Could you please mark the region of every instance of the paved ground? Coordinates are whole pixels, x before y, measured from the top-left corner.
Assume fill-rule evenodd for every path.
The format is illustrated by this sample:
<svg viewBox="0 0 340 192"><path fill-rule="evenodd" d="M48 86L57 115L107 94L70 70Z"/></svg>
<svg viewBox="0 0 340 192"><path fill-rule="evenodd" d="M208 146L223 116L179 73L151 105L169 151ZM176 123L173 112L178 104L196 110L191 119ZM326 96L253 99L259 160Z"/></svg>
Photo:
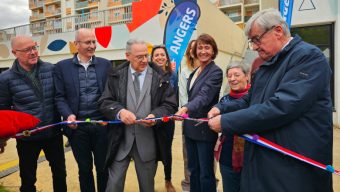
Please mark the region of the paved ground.
<svg viewBox="0 0 340 192"><path fill-rule="evenodd" d="M181 135L181 128L176 128L175 136L173 146L173 182L175 186L177 191L181 191L180 182L184 175L183 171L182 148L181 144L182 140ZM66 152L67 180L68 190L73 192L75 191L79 191L78 177L77 170L77 166L71 151ZM52 188L50 169L47 162L43 160L43 162L39 164L38 169L37 176L38 180L36 185L38 190L42 192L49 192L53 191ZM15 147L15 140L11 139L6 149L5 153L0 155L0 172L9 167L14 167L17 163L17 157ZM0 184L1 184L11 191L18 191L20 183L19 173L16 172L5 177L0 179ZM126 185L125 192L133 192L138 191L138 185L136 176L134 169L133 162L129 168L129 169L126 181ZM340 169L340 129L334 129L334 156L333 160L335 169ZM164 184L164 180L163 167L160 162L155 180L155 188L157 192L165 191ZM334 176L333 184L335 192L340 192L340 176ZM221 183L218 187L219 191L222 191ZM220 178L219 170L217 170L217 177Z"/></svg>

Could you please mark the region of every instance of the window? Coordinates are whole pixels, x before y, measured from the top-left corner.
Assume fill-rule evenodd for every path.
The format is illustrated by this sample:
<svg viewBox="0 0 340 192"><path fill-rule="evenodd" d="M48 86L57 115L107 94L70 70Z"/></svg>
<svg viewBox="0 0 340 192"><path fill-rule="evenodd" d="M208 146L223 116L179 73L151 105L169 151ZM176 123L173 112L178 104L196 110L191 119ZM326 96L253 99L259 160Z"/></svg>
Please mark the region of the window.
<svg viewBox="0 0 340 192"><path fill-rule="evenodd" d="M305 41L318 47L323 52L329 63L332 71L333 71L330 84L331 94L333 105L334 107L334 86L335 88L334 81L334 40L335 42L334 35L334 24L329 24L325 25L311 26L304 27L300 27L292 28L291 30L291 34L293 35L297 34Z"/></svg>

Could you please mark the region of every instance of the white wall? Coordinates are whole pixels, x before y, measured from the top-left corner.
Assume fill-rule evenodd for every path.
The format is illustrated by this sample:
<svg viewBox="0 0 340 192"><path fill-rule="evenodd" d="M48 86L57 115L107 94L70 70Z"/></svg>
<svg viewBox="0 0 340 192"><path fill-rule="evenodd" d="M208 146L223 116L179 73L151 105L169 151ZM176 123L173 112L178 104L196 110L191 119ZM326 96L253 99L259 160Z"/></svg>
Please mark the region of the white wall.
<svg viewBox="0 0 340 192"><path fill-rule="evenodd" d="M297 26L303 26L305 25L327 23L333 22L337 19L338 10L336 5L338 4L338 0L295 0L294 3L293 8L292 21L292 25Z"/></svg>

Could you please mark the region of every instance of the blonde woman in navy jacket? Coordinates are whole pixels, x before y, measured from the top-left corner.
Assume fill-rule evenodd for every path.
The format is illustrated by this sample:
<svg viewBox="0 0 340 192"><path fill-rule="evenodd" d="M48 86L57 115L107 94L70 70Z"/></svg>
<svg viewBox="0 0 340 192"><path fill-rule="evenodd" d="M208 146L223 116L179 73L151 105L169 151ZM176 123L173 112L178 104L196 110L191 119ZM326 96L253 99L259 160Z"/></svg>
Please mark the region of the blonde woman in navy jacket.
<svg viewBox="0 0 340 192"><path fill-rule="evenodd" d="M198 118L207 117L207 114L213 105L217 103L222 82L223 76L223 72L213 61L218 53L216 42L209 34L201 34L198 38L194 47L193 53L195 57L200 63L199 67L192 72L188 80L187 88L188 94L188 103L183 106L176 114L179 115L187 114L193 118ZM188 160L188 168L191 173L190 178L190 191L201 192L205 192L216 191L216 182L214 172L214 157L213 152L215 143L217 138L217 134L210 130L207 124L205 123L195 126L196 122L184 120L184 131Z"/></svg>

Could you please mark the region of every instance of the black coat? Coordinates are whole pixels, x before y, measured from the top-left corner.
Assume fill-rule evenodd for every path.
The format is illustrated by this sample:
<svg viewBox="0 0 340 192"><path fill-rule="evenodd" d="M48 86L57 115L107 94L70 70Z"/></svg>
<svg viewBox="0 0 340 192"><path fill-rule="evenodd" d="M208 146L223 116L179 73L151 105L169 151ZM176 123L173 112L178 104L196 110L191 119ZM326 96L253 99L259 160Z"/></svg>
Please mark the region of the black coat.
<svg viewBox="0 0 340 192"><path fill-rule="evenodd" d="M127 102L127 92L128 74L130 63L126 62L113 69L110 73L108 77L104 92L102 96L99 101L100 105L100 109L105 117L111 120L115 120L118 113L121 109L126 108ZM158 117L175 113L177 106L176 96L171 86L168 78L161 69L154 64L153 63L149 63L150 66L154 71L152 79L151 92L150 90L151 98L151 113ZM116 124L114 125L110 125L108 129L108 150L106 159L106 163L105 163L107 167L111 165L116 154L119 148L119 144L123 137L125 125L123 124ZM163 123L158 121L156 126L159 126ZM162 145L162 142L155 145L158 146Z"/></svg>
<svg viewBox="0 0 340 192"><path fill-rule="evenodd" d="M289 44L269 61L262 64L255 76L248 96L218 106L223 114L221 120L223 132L228 132L240 134L247 133L256 133L260 136L291 150L327 165L332 164L332 142L333 138L332 117L332 106L330 94L330 83L331 71L328 63L322 52L316 47L302 41L297 35ZM246 142L244 165L241 180L241 192L248 192L253 191L270 192L332 192L332 177L330 173L269 149Z"/></svg>

